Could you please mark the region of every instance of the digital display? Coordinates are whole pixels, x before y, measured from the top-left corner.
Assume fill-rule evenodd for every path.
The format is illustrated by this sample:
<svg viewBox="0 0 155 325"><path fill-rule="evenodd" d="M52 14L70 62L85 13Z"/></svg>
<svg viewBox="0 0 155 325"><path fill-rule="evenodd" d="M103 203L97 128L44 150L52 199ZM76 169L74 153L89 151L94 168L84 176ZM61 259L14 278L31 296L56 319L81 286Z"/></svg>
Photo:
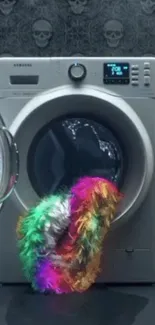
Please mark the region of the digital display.
<svg viewBox="0 0 155 325"><path fill-rule="evenodd" d="M127 63L104 63L104 83L109 84L129 84L129 77L130 73L129 68L129 64Z"/></svg>

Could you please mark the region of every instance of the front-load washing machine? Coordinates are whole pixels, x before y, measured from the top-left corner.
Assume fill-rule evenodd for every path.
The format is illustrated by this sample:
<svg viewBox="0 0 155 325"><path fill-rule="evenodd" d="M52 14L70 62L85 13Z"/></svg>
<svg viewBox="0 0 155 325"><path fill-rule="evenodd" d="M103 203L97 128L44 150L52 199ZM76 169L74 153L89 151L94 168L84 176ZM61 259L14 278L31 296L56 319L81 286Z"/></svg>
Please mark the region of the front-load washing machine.
<svg viewBox="0 0 155 325"><path fill-rule="evenodd" d="M97 281L102 282L116 282L120 283L155 282L155 187L154 164L155 138L155 58L94 58L73 57L67 58L0 58L0 110L1 120L0 137L1 189L0 232L0 283L20 283L25 281L19 259L16 238L16 225L18 217L25 214L28 209L36 204L41 198L58 190L69 188L81 176L101 176L113 181L124 195L111 229L104 243L102 267L102 272Z"/></svg>

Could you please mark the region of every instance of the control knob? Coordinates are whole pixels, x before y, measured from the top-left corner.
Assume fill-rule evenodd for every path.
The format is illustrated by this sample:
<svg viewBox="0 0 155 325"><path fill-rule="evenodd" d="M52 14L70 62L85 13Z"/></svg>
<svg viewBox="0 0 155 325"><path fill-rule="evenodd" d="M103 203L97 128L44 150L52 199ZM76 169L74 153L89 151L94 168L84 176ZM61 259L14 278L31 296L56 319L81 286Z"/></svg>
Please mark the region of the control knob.
<svg viewBox="0 0 155 325"><path fill-rule="evenodd" d="M72 64L69 68L68 72L69 76L72 79L70 80L77 81L81 81L86 77L86 73L87 73L86 69L84 65L77 63L73 63L75 64Z"/></svg>

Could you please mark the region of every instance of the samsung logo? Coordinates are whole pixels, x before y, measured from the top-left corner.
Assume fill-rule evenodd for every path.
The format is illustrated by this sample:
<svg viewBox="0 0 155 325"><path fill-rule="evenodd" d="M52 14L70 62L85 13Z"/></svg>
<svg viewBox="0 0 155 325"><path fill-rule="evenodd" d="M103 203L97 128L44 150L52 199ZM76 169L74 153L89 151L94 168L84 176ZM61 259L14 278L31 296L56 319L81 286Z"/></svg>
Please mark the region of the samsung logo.
<svg viewBox="0 0 155 325"><path fill-rule="evenodd" d="M17 67L32 67L32 64L15 64L12 66Z"/></svg>

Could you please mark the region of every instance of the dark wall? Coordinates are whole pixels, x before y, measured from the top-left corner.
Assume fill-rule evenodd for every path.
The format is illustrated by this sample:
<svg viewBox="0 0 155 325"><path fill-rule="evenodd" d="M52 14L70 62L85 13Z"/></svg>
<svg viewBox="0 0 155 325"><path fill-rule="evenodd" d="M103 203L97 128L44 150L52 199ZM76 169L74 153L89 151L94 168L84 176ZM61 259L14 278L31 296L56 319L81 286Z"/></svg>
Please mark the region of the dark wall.
<svg viewBox="0 0 155 325"><path fill-rule="evenodd" d="M134 56L155 55L155 0L0 0L0 56L70 56L80 54L86 56Z"/></svg>

